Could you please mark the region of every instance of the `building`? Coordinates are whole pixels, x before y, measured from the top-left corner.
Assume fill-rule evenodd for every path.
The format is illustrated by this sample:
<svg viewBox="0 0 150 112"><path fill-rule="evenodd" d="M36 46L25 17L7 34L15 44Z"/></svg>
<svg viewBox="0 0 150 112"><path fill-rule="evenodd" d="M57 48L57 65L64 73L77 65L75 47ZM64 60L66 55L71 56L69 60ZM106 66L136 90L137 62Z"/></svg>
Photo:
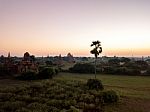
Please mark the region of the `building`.
<svg viewBox="0 0 150 112"><path fill-rule="evenodd" d="M30 71L38 72L38 65L35 61L33 55L31 57L30 55L27 51L25 54L24 52L24 56L22 60L22 62L21 60L18 64L18 72L20 73Z"/></svg>
<svg viewBox="0 0 150 112"><path fill-rule="evenodd" d="M73 63L75 62L75 60L72 54L70 53L68 53L66 58L68 62Z"/></svg>

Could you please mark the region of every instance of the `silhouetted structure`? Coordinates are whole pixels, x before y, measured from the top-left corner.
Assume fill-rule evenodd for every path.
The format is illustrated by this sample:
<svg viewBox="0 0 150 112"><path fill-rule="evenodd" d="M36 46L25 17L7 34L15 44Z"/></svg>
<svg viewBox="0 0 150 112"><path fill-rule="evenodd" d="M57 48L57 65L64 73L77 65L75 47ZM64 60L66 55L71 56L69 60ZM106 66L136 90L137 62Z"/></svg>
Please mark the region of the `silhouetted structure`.
<svg viewBox="0 0 150 112"><path fill-rule="evenodd" d="M18 72L17 65L17 63L16 65L10 55L10 51L8 54L8 57L1 57L3 60L2 59L3 63L2 65L4 70L6 74L17 73Z"/></svg>
<svg viewBox="0 0 150 112"><path fill-rule="evenodd" d="M75 61L73 55L70 53L68 53L67 56L67 61L71 63L74 63Z"/></svg>
<svg viewBox="0 0 150 112"><path fill-rule="evenodd" d="M24 56L22 60L18 65L18 72L22 73L23 72L31 71L38 72L38 64L35 63L32 58L28 52L27 51L24 55Z"/></svg>

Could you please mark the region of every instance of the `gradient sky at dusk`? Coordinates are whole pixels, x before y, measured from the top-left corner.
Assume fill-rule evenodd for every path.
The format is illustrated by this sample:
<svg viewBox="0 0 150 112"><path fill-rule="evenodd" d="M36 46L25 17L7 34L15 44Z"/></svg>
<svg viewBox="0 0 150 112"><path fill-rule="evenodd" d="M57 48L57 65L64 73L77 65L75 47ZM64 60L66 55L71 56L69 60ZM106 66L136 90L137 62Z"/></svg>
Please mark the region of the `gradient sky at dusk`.
<svg viewBox="0 0 150 112"><path fill-rule="evenodd" d="M76 56L91 56L90 53L91 48L90 45L93 40L100 40L102 43L103 51L102 55L113 56L132 56L132 54L135 56L146 56L150 55L150 0L0 0L0 55L4 54L5 56L9 51L13 55L22 56L24 52L28 51L36 56L58 55L60 54L65 55L69 52Z"/></svg>

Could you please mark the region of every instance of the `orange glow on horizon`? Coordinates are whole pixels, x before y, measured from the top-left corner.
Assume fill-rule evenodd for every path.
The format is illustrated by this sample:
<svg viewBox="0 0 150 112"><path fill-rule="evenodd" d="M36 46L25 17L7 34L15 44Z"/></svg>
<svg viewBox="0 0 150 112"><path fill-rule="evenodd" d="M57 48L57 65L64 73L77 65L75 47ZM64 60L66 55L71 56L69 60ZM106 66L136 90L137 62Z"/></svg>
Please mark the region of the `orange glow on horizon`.
<svg viewBox="0 0 150 112"><path fill-rule="evenodd" d="M22 56L24 52L28 51L31 54L39 56L56 55L60 54L65 55L69 52L75 56L94 56L90 54L91 47L90 46L91 42L97 40L101 41L103 51L101 55L112 56L149 56L150 54L150 16L149 11L150 9L149 4L150 2L145 0L139 1L115 1L93 0L72 1L60 0L56 1L52 0L48 0L44 1L38 0L35 3L35 0L23 1L17 0L8 2L1 0L0 3L0 14L2 15L0 19L0 55L7 55L8 52L15 56Z"/></svg>

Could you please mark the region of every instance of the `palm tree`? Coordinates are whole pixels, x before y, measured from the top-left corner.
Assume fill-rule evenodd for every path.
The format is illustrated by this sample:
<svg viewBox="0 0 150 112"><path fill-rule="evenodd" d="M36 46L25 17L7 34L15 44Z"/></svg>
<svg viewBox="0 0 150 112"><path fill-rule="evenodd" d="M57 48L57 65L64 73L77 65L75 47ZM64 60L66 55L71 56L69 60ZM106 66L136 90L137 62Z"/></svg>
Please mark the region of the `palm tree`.
<svg viewBox="0 0 150 112"><path fill-rule="evenodd" d="M91 45L91 47L94 46L94 47L90 52L90 53L95 55L95 79L96 77L96 61L99 54L103 52L102 51L101 42L97 40L98 41L93 41Z"/></svg>

